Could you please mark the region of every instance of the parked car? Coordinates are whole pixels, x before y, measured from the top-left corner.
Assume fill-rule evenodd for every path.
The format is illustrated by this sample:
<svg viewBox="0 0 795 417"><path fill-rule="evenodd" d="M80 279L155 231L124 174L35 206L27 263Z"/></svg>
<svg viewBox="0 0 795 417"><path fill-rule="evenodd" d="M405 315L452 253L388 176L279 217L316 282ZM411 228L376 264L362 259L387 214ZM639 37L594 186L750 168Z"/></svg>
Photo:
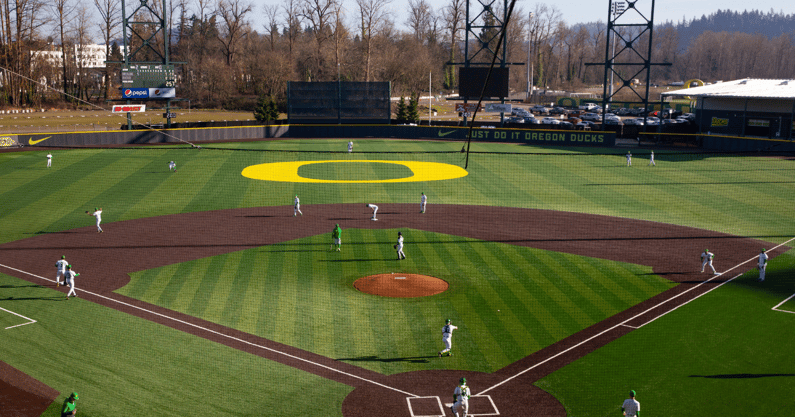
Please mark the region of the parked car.
<svg viewBox="0 0 795 417"><path fill-rule="evenodd" d="M549 114L567 114L567 110L561 107L555 107L549 110Z"/></svg>
<svg viewBox="0 0 795 417"><path fill-rule="evenodd" d="M566 130L574 130L574 124L568 121L559 121L558 126Z"/></svg>
<svg viewBox="0 0 795 417"><path fill-rule="evenodd" d="M646 125L648 126L659 125L660 123L660 119L656 117L648 117L646 120Z"/></svg>
<svg viewBox="0 0 795 417"><path fill-rule="evenodd" d="M529 115L529 113L526 109L518 107L514 107L513 109L512 107L511 115L514 116L521 116L523 117Z"/></svg>
<svg viewBox="0 0 795 417"><path fill-rule="evenodd" d="M541 124L550 125L556 125L560 123L560 120L555 118L550 117L546 117L541 120Z"/></svg>
<svg viewBox="0 0 795 417"><path fill-rule="evenodd" d="M638 107L640 108L635 108L629 109L629 114L635 116L642 116L647 112L646 108L642 107Z"/></svg>
<svg viewBox="0 0 795 417"><path fill-rule="evenodd" d="M548 114L548 110L545 106L541 105L535 105L529 109L533 112L535 112L541 114Z"/></svg>
<svg viewBox="0 0 795 417"><path fill-rule="evenodd" d="M525 123L525 121L523 117L515 116L508 118L507 121L509 123Z"/></svg>
<svg viewBox="0 0 795 417"><path fill-rule="evenodd" d="M527 124L533 124L537 125L542 123L537 119L531 115L532 116L528 116L524 117L524 122Z"/></svg>
<svg viewBox="0 0 795 417"><path fill-rule="evenodd" d="M643 119L641 118L628 118L623 121L624 125L633 125L640 126L644 125Z"/></svg>
<svg viewBox="0 0 795 417"><path fill-rule="evenodd" d="M605 118L604 123L606 125L623 125L622 121L620 119L616 118Z"/></svg>
<svg viewBox="0 0 795 417"><path fill-rule="evenodd" d="M593 130L597 127L596 123L589 121L581 121L575 125L575 128L581 130Z"/></svg>
<svg viewBox="0 0 795 417"><path fill-rule="evenodd" d="M600 116L594 113L583 113L580 118L584 121L597 121L602 120Z"/></svg>
<svg viewBox="0 0 795 417"><path fill-rule="evenodd" d="M621 116L625 116L630 114L630 109L622 107L623 108L620 108L616 109L615 114Z"/></svg>
<svg viewBox="0 0 795 417"><path fill-rule="evenodd" d="M677 124L682 123L682 122L676 119L662 119L662 123L665 124Z"/></svg>

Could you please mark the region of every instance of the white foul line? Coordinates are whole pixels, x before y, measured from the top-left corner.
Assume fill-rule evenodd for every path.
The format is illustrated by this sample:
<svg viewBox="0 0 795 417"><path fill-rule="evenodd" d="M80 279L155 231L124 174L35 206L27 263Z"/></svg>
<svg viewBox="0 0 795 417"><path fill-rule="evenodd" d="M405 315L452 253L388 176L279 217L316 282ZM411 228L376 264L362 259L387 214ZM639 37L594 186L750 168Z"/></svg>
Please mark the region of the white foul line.
<svg viewBox="0 0 795 417"><path fill-rule="evenodd" d="M664 304L699 287L724 274L739 267L744 264L758 258L755 256L721 273L715 275L709 279L687 290L659 303L656 305L643 311L632 317L589 338L554 355L528 368L481 392L476 395L481 395L504 384L509 381L520 376L545 363L578 347L610 331L622 326L638 317L643 315L650 311L655 309ZM740 276L740 274L694 298L655 318L652 321L682 306L687 304L733 280ZM794 240L794 237L770 249L770 251L774 250Z"/></svg>
<svg viewBox="0 0 795 417"><path fill-rule="evenodd" d="M0 308L0 310L2 310L15 315L19 317L21 317L27 320L29 320L29 322L16 325L7 327L4 329L9 329L29 324L36 323L37 321L26 317L14 312L7 310L3 308Z"/></svg>
<svg viewBox="0 0 795 417"><path fill-rule="evenodd" d="M794 294L792 295L781 302L772 308L772 310L782 312L788 313L795 314L795 312L787 310L779 309L777 308L788 301L794 297L795 297L795 294Z"/></svg>
<svg viewBox="0 0 795 417"><path fill-rule="evenodd" d="M370 383L388 389L413 397L419 397L413 394L352 374L321 364L264 346L231 336L172 317L130 304L111 298L84 290L81 291L103 299L142 311L180 323L186 325L229 339L278 354L341 374ZM46 278L2 264L0 266L22 273L47 281L54 282L54 280Z"/></svg>

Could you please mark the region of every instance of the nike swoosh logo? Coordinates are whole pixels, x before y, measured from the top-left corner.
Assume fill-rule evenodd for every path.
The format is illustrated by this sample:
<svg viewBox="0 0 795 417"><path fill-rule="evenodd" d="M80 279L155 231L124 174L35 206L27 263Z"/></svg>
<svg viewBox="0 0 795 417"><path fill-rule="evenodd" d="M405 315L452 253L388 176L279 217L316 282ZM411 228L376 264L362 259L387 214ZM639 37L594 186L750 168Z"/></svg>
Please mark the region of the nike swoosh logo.
<svg viewBox="0 0 795 417"><path fill-rule="evenodd" d="M52 137L52 136L37 140L34 141L31 137L29 140L29 145L34 145L38 143L48 139Z"/></svg>
<svg viewBox="0 0 795 417"><path fill-rule="evenodd" d="M444 137L454 132L456 131L451 131L443 133L440 130L438 133L439 138L440 137Z"/></svg>

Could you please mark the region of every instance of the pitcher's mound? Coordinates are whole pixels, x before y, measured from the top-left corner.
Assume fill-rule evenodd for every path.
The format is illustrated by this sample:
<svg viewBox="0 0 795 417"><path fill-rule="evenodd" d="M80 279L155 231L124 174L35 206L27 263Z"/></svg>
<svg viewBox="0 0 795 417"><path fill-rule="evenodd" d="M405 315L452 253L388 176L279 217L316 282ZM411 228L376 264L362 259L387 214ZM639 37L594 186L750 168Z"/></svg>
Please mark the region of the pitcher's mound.
<svg viewBox="0 0 795 417"><path fill-rule="evenodd" d="M359 291L370 294L381 296L399 298L408 298L428 296L438 294L447 290L449 286L447 282L438 278L423 275L399 273L394 273L390 274L380 274L368 276L356 280L353 284Z"/></svg>

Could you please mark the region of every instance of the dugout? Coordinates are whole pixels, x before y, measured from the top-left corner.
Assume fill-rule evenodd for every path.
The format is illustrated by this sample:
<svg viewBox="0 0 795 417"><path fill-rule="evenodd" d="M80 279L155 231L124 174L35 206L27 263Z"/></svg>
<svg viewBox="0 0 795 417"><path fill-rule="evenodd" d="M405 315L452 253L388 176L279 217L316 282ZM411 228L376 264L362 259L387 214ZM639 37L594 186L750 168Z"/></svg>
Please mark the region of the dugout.
<svg viewBox="0 0 795 417"><path fill-rule="evenodd" d="M795 79L755 79L748 78L662 93L662 98L689 98L693 103L691 107L694 111L699 133L737 137L746 137L750 140L768 139L778 141L791 142L795 137ZM730 146L735 148L737 143Z"/></svg>

